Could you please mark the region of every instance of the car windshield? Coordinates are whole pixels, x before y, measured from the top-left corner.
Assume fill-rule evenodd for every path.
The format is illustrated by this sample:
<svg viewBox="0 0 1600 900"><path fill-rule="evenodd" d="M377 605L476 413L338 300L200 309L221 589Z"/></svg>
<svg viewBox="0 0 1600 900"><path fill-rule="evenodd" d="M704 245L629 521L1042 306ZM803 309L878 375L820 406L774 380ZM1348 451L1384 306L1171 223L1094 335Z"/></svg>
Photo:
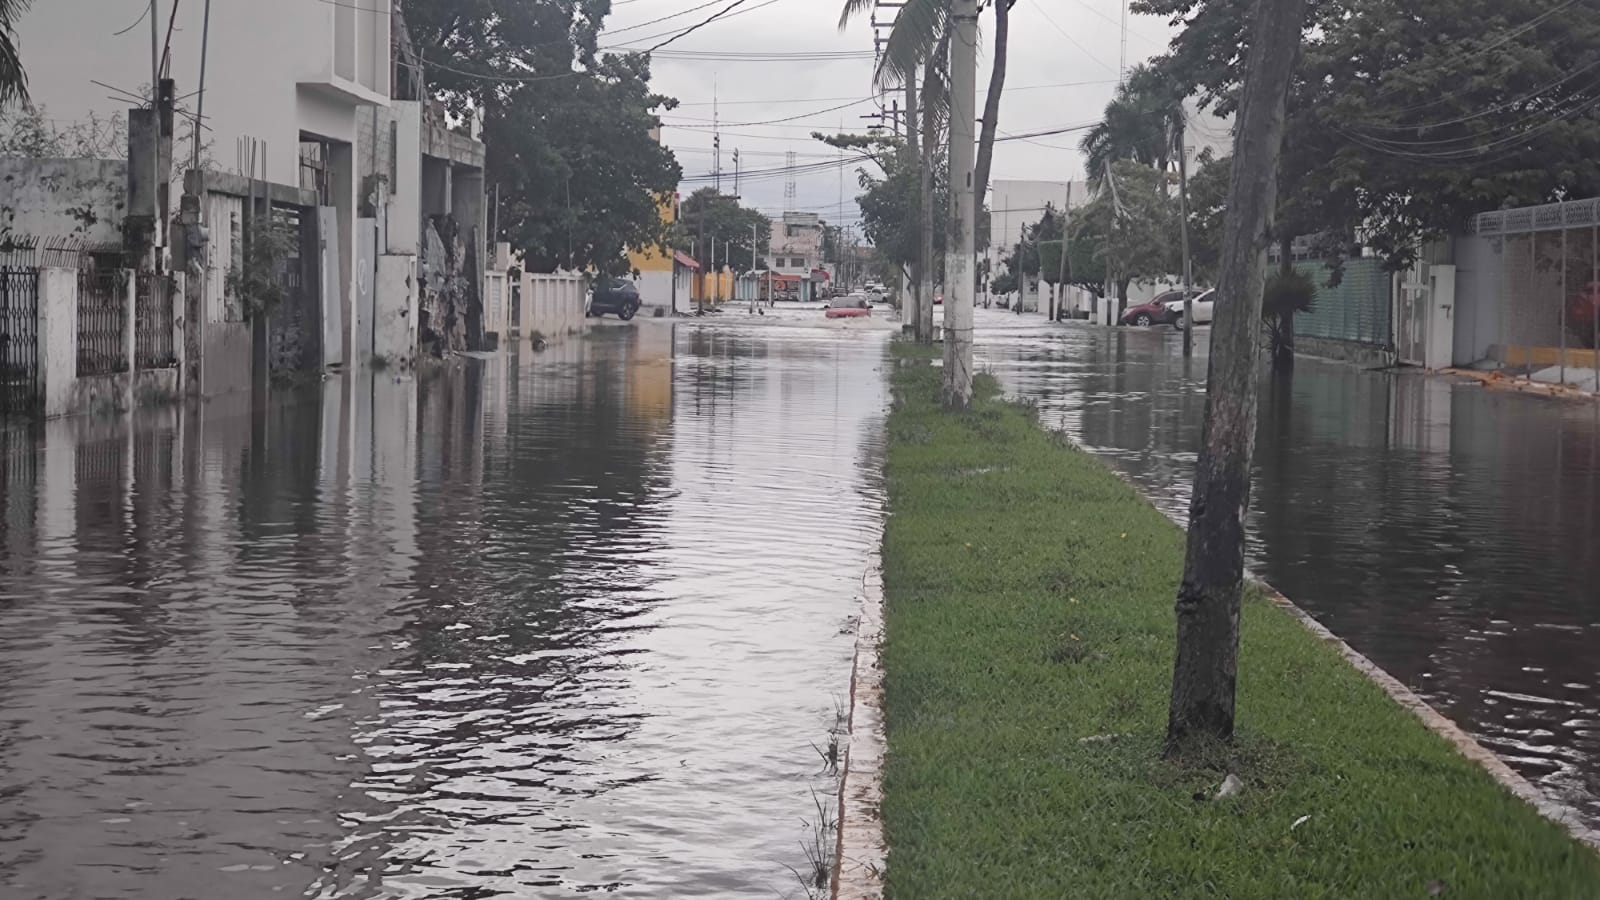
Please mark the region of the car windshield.
<svg viewBox="0 0 1600 900"><path fill-rule="evenodd" d="M864 295L853 294L842 297L836 297L830 303L831 308L851 308L858 307L867 299Z"/></svg>

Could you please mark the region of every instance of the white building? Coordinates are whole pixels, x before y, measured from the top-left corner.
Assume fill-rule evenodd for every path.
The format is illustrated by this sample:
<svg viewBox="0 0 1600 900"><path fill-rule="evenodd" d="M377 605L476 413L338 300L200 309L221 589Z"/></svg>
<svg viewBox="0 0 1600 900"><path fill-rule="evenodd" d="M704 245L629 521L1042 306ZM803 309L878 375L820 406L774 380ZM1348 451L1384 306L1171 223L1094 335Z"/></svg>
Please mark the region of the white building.
<svg viewBox="0 0 1600 900"><path fill-rule="evenodd" d="M771 246L771 270L779 274L806 277L821 266L824 226L818 214L805 212L785 212L782 217L773 219Z"/></svg>
<svg viewBox="0 0 1600 900"><path fill-rule="evenodd" d="M326 276L342 331L333 320L322 351L325 363L341 363L352 357L352 323L358 290L371 291L371 278L361 281L355 262L360 183L354 154L360 136L358 110L388 106L393 75L391 10L385 2L333 3L322 0L280 0L205 4L155 0L157 62L152 56L152 33L148 23L117 33L132 12L145 7L120 0L58 0L28 6L17 26L18 44L33 101L58 123L86 120L91 114L108 121L151 95L156 74L175 80L174 177L169 212L175 212L182 185L177 173L188 166L195 116L203 113L203 161L213 171L246 175L314 192L318 206L331 207L338 238ZM254 144L255 165L249 165L246 146ZM205 71L204 94L200 94L202 65Z"/></svg>

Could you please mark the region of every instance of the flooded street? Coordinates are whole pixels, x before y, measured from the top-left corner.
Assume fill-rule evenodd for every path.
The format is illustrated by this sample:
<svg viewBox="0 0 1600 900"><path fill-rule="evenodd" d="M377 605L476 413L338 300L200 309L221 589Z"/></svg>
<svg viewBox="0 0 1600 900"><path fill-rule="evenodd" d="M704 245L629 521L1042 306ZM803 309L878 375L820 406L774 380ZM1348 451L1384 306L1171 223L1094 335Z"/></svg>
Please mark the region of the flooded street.
<svg viewBox="0 0 1600 900"><path fill-rule="evenodd" d="M1248 552L1252 569L1471 733L1532 781L1600 825L1600 587L1600 413L1595 405L1516 395L1414 374L1363 372L1351 366L1303 359L1289 382L1263 382ZM1039 318L978 310L978 364L997 373L1011 392L1038 400L1043 418L1128 475L1170 515L1185 518L1204 410L1207 331L1199 333L1193 360L1183 360L1179 334L1166 329L1095 329L1047 325Z"/></svg>
<svg viewBox="0 0 1600 900"><path fill-rule="evenodd" d="M884 331L642 322L554 345L545 353L462 362L418 382L386 373L326 381L257 411L227 402L120 423L54 422L37 434L7 432L0 490L0 898L77 898L524 898L603 892L640 898L800 896L811 826L837 786L820 755L847 696L861 583L880 542Z"/></svg>

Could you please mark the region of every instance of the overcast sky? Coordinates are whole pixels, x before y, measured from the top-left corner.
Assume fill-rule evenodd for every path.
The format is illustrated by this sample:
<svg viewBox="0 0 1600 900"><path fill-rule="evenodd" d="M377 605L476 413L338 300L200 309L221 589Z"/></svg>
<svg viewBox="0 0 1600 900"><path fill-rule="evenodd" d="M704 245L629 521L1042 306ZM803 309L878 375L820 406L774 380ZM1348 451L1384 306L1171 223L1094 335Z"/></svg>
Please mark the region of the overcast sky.
<svg viewBox="0 0 1600 900"><path fill-rule="evenodd" d="M680 107L664 115L663 141L676 152L685 174L683 194L702 184L712 167L713 94L719 102L725 192L732 192L732 149L739 148L742 170L763 173L741 180L740 191L746 204L771 214L785 209L785 153L794 151L797 165L795 209L815 211L830 221L855 222L855 167L843 170L844 215L840 216L840 169L806 173L804 166L827 164L837 152L809 138L810 131L860 130L869 123L859 117L878 110L872 99L872 30L867 19L855 20L843 34L836 27L841 0L750 0L735 14L712 23L663 48L673 54L860 54L855 57L800 61L758 61L657 55L653 65L653 87L680 100ZM1025 134L1094 122L1113 93L1118 76L1121 12L1117 0L1023 0L1012 8L1009 65L999 121L1002 133ZM617 0L600 44L646 47L725 8L725 1L650 25L642 24L697 6L704 0ZM993 178L1056 180L1082 175L1077 131L1053 136L997 143ZM1129 66L1163 50L1169 31L1163 19L1129 16L1127 58ZM982 15L984 58L979 60L978 109L988 82L991 14Z"/></svg>

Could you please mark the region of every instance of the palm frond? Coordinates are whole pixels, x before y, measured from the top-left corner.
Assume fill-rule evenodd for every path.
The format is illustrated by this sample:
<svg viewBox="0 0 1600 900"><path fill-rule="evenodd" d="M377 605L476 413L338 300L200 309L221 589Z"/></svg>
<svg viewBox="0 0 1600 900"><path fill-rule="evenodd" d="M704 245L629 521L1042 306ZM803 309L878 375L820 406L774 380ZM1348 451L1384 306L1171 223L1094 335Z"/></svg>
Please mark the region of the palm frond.
<svg viewBox="0 0 1600 900"><path fill-rule="evenodd" d="M894 25L887 40L875 74L875 80L880 87L896 83L902 83L926 61L946 33L951 11L951 0L906 0L905 5L900 8Z"/></svg>
<svg viewBox="0 0 1600 900"><path fill-rule="evenodd" d="M876 0L845 0L838 24L839 31L844 31L850 20L870 11L875 4Z"/></svg>
<svg viewBox="0 0 1600 900"><path fill-rule="evenodd" d="M0 0L0 105L14 101L26 101L28 97L26 76L22 66L15 35L15 24L29 5L29 0Z"/></svg>

